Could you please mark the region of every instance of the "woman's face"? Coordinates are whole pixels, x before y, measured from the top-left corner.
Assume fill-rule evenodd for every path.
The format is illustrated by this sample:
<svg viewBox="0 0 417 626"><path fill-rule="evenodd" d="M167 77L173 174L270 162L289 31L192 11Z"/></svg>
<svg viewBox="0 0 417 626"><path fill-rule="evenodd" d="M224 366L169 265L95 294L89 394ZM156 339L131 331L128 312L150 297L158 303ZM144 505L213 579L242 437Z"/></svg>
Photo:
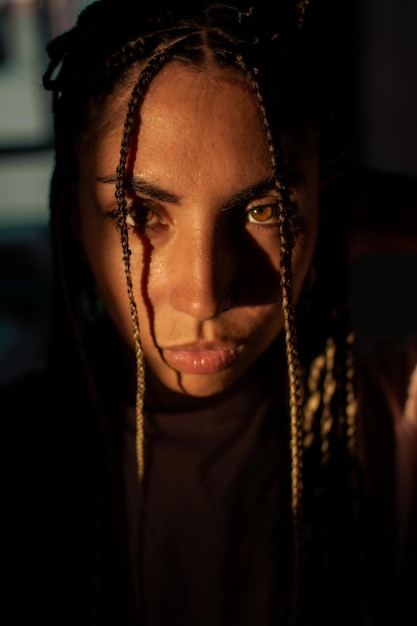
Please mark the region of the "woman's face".
<svg viewBox="0 0 417 626"><path fill-rule="evenodd" d="M256 99L241 75L212 68L203 72L173 63L164 68L152 83L141 107L138 135L128 160L129 246L134 295L138 311L141 339L147 367L171 390L203 397L223 391L247 371L283 329L280 281L280 249L276 200L270 158ZM132 326L120 237L114 216L116 211L115 186L123 122L114 101L106 107L111 122L97 140L79 150L79 186L78 193L82 242L106 308L121 335L133 347ZM303 142L288 141L286 150L295 206L294 227L298 230L293 254L294 294L297 299L311 261L317 231L319 170L318 153L314 141Z"/></svg>

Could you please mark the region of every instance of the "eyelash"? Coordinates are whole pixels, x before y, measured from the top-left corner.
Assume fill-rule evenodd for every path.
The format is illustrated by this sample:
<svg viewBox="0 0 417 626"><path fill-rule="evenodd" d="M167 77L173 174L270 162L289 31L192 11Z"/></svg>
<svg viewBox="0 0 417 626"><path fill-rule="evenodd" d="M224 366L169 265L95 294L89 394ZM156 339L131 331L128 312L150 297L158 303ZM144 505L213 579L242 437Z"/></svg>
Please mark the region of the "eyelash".
<svg viewBox="0 0 417 626"><path fill-rule="evenodd" d="M156 224L150 224L145 221L141 222L139 221L135 222L132 217L132 214L136 212L137 216L145 218L146 214L150 212L161 220L160 214L151 207L147 206L148 202L149 201L138 199L127 206L126 219L126 225L129 230L138 231L142 231L148 233L162 228L166 229L166 224L160 221ZM109 218L116 219L118 215L117 209L108 213Z"/></svg>
<svg viewBox="0 0 417 626"><path fill-rule="evenodd" d="M166 227L166 224L163 223L161 215L151 207L147 206L146 201L137 200L128 207L126 219L126 223L128 227L134 230L140 230L148 233ZM159 221L155 224L150 224L146 221L146 217L150 215L148 214L152 212L152 218L157 217ZM132 217L135 212L136 214L136 220ZM131 223L129 223L129 219L133 219ZM139 221L141 217L144 221Z"/></svg>
<svg viewBox="0 0 417 626"><path fill-rule="evenodd" d="M264 230L267 229L276 229L278 226L278 214L279 208L277 202L266 202L262 203L248 207L245 211L246 219L246 223L252 228ZM253 218L253 221L250 220L251 215L253 217L252 213L258 211L260 216L263 211L271 208L271 215L264 221L258 221Z"/></svg>
<svg viewBox="0 0 417 626"><path fill-rule="evenodd" d="M279 220L278 216L279 210L279 205L277 200L269 202L266 202L251 206L244 211L248 217L251 211L268 208L272 208L271 222L262 222L250 221L247 218L247 223L251 229L255 229L262 232L266 232L266 229L273 230L279 230ZM301 212L298 203L293 199L292 205L289 217L289 227L294 236L297 237L304 231L306 226L305 222L305 218Z"/></svg>
<svg viewBox="0 0 417 626"><path fill-rule="evenodd" d="M150 234L167 228L169 225L163 222L163 216L151 206L149 206L150 202L139 198L127 206L126 224L129 230L140 231ZM267 230L275 230L279 228L278 217L278 202L265 202L248 207L244 210L245 222L250 229L255 229L264 232ZM271 216L264 222L249 219L252 212L257 211L262 211L269 208L272 209ZM295 204L295 212L290 219L290 226L294 233L296 233L302 230L300 222L301 217L297 212L297 207ZM152 217L158 219L157 223L151 225L145 221L134 221L132 215L136 212L136 219L141 217L145 218L147 214L152 213ZM107 214L112 219L116 219L118 213L116 209Z"/></svg>

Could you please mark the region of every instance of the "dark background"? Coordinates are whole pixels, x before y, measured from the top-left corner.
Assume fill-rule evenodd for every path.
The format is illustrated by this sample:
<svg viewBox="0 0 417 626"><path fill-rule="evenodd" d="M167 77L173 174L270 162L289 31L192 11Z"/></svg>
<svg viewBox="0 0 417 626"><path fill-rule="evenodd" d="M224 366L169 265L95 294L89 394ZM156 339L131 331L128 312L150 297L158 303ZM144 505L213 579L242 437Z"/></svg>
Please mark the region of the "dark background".
<svg viewBox="0 0 417 626"><path fill-rule="evenodd" d="M366 352L376 341L386 338L399 339L417 330L417 39L415 32L417 21L417 2L413 0L365 0L357 3L358 39L356 67L356 93L359 115L359 161L364 174L363 194L355 213L351 245L351 272L356 332L359 347ZM0 380L44 358L44 342L48 321L50 266L48 247L48 188L52 162L49 96L42 91L41 76L46 63L45 44L49 39L72 25L80 9L88 3L80 0L0 0Z"/></svg>

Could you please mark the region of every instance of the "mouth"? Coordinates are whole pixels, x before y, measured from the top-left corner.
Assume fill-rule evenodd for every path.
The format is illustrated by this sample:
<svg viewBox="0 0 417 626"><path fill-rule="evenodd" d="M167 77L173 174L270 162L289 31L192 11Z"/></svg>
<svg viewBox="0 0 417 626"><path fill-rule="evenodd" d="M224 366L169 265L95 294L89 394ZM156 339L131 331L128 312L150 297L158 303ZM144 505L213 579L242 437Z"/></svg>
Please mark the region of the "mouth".
<svg viewBox="0 0 417 626"><path fill-rule="evenodd" d="M242 344L234 346L228 346L209 343L201 344L195 343L193 344L185 344L168 347L162 349L162 354L165 361L169 366L183 374L215 374L229 367L236 358L243 348Z"/></svg>

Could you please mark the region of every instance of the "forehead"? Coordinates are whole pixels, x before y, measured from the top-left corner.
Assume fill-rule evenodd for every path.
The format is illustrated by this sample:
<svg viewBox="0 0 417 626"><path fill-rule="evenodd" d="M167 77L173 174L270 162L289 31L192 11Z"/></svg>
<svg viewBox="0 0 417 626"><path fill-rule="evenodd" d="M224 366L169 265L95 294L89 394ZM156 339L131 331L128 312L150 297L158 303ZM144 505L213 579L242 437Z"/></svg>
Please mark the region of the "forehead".
<svg viewBox="0 0 417 626"><path fill-rule="evenodd" d="M187 115L204 112L208 121L210 112L222 119L241 102L250 114L244 122L257 124L261 122L259 104L247 77L237 69L221 69L212 62L206 63L202 66L188 65L172 60L150 81L138 109L141 122L156 119L161 123L163 118L184 114L184 107L188 105ZM142 69L136 65L128 70L121 83L117 85L111 93L104 98L93 99L89 104L87 124L79 136L86 144L93 143L105 134L120 132L127 113L128 104L134 84L139 77ZM235 113L243 110L241 105ZM249 123L248 131L254 125Z"/></svg>
<svg viewBox="0 0 417 626"><path fill-rule="evenodd" d="M137 111L131 145L128 169L132 166L153 177L156 170L175 171L181 166L188 169L188 175L198 177L205 174L231 177L242 174L241 169L259 169L259 173L253 172L254 177L271 165L259 103L252 87L245 76L237 70L224 70L212 65L202 68L189 67L172 61L152 80ZM94 141L90 142L92 150L79 150L80 159L87 152L99 159L104 169L116 171L128 102L133 84L138 75L137 70L131 84L115 97L107 98L99 120L100 129Z"/></svg>
<svg viewBox="0 0 417 626"><path fill-rule="evenodd" d="M195 104L200 104L205 107L213 103L224 102L227 109L229 100L243 98L246 103L258 109L253 87L250 84L248 77L236 68L221 68L212 62L206 63L202 66L186 65L173 60L161 69L150 83L149 88L144 100L144 104L159 97L171 96L178 100L183 99L187 101L192 97Z"/></svg>
<svg viewBox="0 0 417 626"><path fill-rule="evenodd" d="M144 140L149 133L170 134L175 130L182 133L181 138L185 143L192 135L192 131L200 133L202 142L207 141L212 145L217 133L221 134L227 131L229 141L245 146L249 140L252 144L255 137L257 141L265 142L264 130L259 103L246 77L237 71L223 70L211 66L202 70L183 66L172 62L159 73L150 85L140 110L140 135Z"/></svg>
<svg viewBox="0 0 417 626"><path fill-rule="evenodd" d="M202 67L188 66L172 60L152 80L136 113L136 125L130 152L136 167L144 168L151 176L162 164L164 171L174 163L196 177L203 176L205 167L207 175L210 165L210 175L238 177L245 174L245 169L252 171L251 178L264 175L271 166L271 157L262 114L261 104L247 76L237 69L224 69L210 63ZM115 171L119 156L124 123L131 91L140 73L140 68L131 68L122 89L107 98L96 116L79 152L80 158L92 146L101 166L109 171ZM294 128L282 138L285 156L293 163L307 135L299 129L294 134Z"/></svg>

